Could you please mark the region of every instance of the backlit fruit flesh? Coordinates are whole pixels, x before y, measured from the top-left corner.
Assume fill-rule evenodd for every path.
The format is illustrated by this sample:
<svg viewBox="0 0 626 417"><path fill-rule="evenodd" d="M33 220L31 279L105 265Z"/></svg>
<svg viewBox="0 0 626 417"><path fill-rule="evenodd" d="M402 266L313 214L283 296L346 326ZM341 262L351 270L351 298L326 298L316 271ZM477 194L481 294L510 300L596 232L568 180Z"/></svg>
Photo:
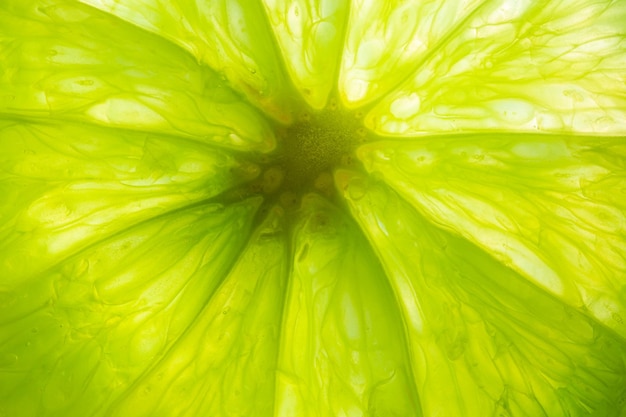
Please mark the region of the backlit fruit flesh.
<svg viewBox="0 0 626 417"><path fill-rule="evenodd" d="M0 417L113 416L490 416L626 416L626 1L566 0L562 1L460 0L433 1L331 0L0 0Z"/></svg>

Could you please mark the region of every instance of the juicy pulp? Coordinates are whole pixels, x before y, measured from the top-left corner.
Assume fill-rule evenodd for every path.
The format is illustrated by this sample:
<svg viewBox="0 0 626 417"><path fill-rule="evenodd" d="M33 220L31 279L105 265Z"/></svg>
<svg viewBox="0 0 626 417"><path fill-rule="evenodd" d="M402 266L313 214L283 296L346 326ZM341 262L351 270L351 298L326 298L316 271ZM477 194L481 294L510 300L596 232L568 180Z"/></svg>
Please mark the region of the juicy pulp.
<svg viewBox="0 0 626 417"><path fill-rule="evenodd" d="M626 410L626 29L626 3L617 1L534 1L210 0L3 0L0 13L0 415L21 416L388 416L625 416Z"/></svg>

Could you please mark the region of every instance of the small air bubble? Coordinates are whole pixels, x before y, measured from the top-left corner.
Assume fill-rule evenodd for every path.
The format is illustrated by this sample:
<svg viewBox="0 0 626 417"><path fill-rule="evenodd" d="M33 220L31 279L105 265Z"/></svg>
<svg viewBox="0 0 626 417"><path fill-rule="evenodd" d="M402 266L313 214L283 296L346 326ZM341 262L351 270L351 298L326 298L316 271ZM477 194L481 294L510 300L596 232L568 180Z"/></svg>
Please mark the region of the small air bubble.
<svg viewBox="0 0 626 417"><path fill-rule="evenodd" d="M267 194L275 192L279 188L282 183L284 179L284 174L283 170L277 167L272 167L265 171L263 175L263 192Z"/></svg>
<svg viewBox="0 0 626 417"><path fill-rule="evenodd" d="M383 150L377 150L375 154L378 159L385 161L390 161L394 156L394 151L390 149L385 149Z"/></svg>
<svg viewBox="0 0 626 417"><path fill-rule="evenodd" d="M232 133L228 136L231 142L232 143L236 145L241 145L245 143L244 139L239 135L235 133Z"/></svg>
<svg viewBox="0 0 626 417"><path fill-rule="evenodd" d="M354 158L350 155L343 155L341 159L342 166L343 165L348 166L352 166L354 163Z"/></svg>
<svg viewBox="0 0 626 417"><path fill-rule="evenodd" d="M327 172L322 173L315 179L314 186L317 190L328 196L332 194L334 187L334 181L332 175Z"/></svg>
<svg viewBox="0 0 626 417"><path fill-rule="evenodd" d="M287 209L294 208L296 208L298 204L298 198L296 194L292 192L286 192L280 195L280 202L283 207Z"/></svg>
<svg viewBox="0 0 626 417"><path fill-rule="evenodd" d="M399 119L407 119L415 116L419 112L420 108L421 100L418 94L414 93L407 96L402 96L394 100L390 107L390 111L393 115L395 117Z"/></svg>
<svg viewBox="0 0 626 417"><path fill-rule="evenodd" d="M363 198L366 194L366 186L362 180L353 180L349 185L348 189L348 193L350 200L357 201Z"/></svg>

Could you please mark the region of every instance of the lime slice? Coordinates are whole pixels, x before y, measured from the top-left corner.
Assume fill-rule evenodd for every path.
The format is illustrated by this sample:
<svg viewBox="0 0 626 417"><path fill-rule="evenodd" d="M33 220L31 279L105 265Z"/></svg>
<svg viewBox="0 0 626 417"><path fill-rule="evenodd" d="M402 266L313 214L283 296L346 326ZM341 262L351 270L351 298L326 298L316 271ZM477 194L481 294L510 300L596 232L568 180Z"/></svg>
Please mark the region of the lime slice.
<svg viewBox="0 0 626 417"><path fill-rule="evenodd" d="M500 1L226 0L4 0L0 10L0 416L492 416L626 416L626 25L626 2L570 0L562 2Z"/></svg>

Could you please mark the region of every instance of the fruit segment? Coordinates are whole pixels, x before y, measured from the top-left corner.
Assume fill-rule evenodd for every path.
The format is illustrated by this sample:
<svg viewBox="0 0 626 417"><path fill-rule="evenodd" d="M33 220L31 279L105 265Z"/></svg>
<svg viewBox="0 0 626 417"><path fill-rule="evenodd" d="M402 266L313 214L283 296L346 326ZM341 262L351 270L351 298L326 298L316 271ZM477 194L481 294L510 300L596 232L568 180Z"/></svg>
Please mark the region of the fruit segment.
<svg viewBox="0 0 626 417"><path fill-rule="evenodd" d="M303 199L301 211L293 232L293 248L292 267L282 324L281 345L277 370L276 417L385 415L420 416L419 404L410 374L411 370L400 318L394 299L379 263L354 224L342 213L319 196L309 194Z"/></svg>
<svg viewBox="0 0 626 417"><path fill-rule="evenodd" d="M397 90L384 97L369 115L366 125L378 133L392 135L408 135L451 132L486 131L530 131L622 134L626 133L626 38L626 2L612 2L610 8L606 3L577 0L538 2L527 0L488 2L459 27Z"/></svg>
<svg viewBox="0 0 626 417"><path fill-rule="evenodd" d="M578 309L569 306L502 264L469 241L430 223L385 185L345 172L339 172L336 177L351 211L365 232L383 265L403 317L412 359L413 371L424 416L489 416L493 415L540 416L588 415L619 416L626 391L626 348L621 338Z"/></svg>
<svg viewBox="0 0 626 417"><path fill-rule="evenodd" d="M258 169L252 164L239 163L230 155L218 149L207 147L196 142L155 135L68 124L1 121L0 126L0 190L3 196L0 202L0 216L3 220L3 226L0 230L0 252L3 258L2 269L4 283L17 281L39 273L80 248L97 242L135 224L184 207L203 202L236 184L233 173L241 180L258 175Z"/></svg>
<svg viewBox="0 0 626 417"><path fill-rule="evenodd" d="M326 104L329 94L336 86L337 70L341 57L349 4L347 0L298 0L294 1L278 0L262 0L264 4L271 27L282 52L282 58L296 87L306 102L314 109L322 109Z"/></svg>
<svg viewBox="0 0 626 417"><path fill-rule="evenodd" d="M71 257L60 258L44 272L30 275L28 280L11 286L3 282L0 309L0 344L3 357L0 370L0 402L3 412L13 416L110 416L129 396L138 395L146 399L132 413L136 415L155 401L149 401L152 387L137 381L146 373L165 380L174 377L176 370L167 368L149 373L165 358L182 359L174 354L230 269L249 238L252 219L259 205L259 200L249 200L226 208L218 204L204 204L153 218L81 250ZM5 252L2 251L0 276L7 277ZM192 350L183 350L187 358L194 359ZM194 339L196 348L204 346Z"/></svg>
<svg viewBox="0 0 626 417"><path fill-rule="evenodd" d="M352 0L350 4L350 14L342 60L338 86L342 100L347 107L352 108L364 105L386 94L412 73L420 70L421 65L429 55L436 53L440 45L456 34L463 22L479 8L493 2L476 0L423 1L403 0L381 1L369 0Z"/></svg>
<svg viewBox="0 0 626 417"><path fill-rule="evenodd" d="M79 0L83 3L88 4L165 38L187 51L199 61L225 76L231 83L253 103L262 108L271 116L284 122L289 122L294 103L290 84L284 70L261 4L257 1L237 0L183 0L179 1L161 0Z"/></svg>
<svg viewBox="0 0 626 417"><path fill-rule="evenodd" d="M378 142L361 148L359 154L369 172L382 178L428 220L465 238L571 306L581 307L590 315L626 338L624 301L626 268L626 196L623 189L626 184L626 147L620 138L575 137L503 134L456 137L442 137L437 140L407 142L401 141Z"/></svg>
<svg viewBox="0 0 626 417"><path fill-rule="evenodd" d="M39 118L43 117L99 124L105 126L190 137L202 142L246 150L270 151L275 145L275 138L265 119L231 90L217 73L199 65L193 58L169 42L88 6L57 1L27 2L7 0L0 7L0 35L3 39L0 49L3 71L0 80L0 114Z"/></svg>
<svg viewBox="0 0 626 417"><path fill-rule="evenodd" d="M198 270L197 276L205 285L196 287L197 294L185 300L181 299L177 310L194 309L194 316L185 316L187 327L149 370L143 373L121 399L113 404L108 411L110 416L202 416L243 415L273 416L274 403L274 381L282 303L287 272L287 242L283 223L283 213L275 208L250 238L246 246L239 252L236 263L229 271L226 277L219 275L225 270L218 264L213 265L212 253L205 253L204 268ZM216 247L224 243L223 238L233 238L221 233L217 237ZM179 311L173 311L168 320L177 321ZM243 239L239 237L234 240L238 246ZM183 303L190 303L187 308Z"/></svg>

